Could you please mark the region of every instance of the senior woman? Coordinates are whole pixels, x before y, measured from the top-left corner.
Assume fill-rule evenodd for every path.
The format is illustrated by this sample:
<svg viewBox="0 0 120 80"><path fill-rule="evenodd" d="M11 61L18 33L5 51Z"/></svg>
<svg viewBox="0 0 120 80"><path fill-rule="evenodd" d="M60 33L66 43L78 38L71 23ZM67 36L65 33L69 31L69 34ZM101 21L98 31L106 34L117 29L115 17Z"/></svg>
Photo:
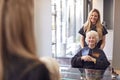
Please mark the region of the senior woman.
<svg viewBox="0 0 120 80"><path fill-rule="evenodd" d="M96 46L96 45L99 40L99 36L97 32L92 30L86 33L86 39L85 37L86 43L89 45L85 47L80 50L77 54L72 57L71 62L72 67L77 68L93 69L101 70L105 70L110 64L103 50L97 47Z"/></svg>

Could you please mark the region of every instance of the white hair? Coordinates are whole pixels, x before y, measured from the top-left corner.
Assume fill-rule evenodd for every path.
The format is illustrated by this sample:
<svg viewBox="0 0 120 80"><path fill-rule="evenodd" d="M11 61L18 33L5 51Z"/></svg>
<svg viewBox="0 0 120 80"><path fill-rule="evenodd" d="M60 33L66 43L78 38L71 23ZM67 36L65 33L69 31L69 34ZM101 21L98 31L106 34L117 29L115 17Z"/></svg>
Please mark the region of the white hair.
<svg viewBox="0 0 120 80"><path fill-rule="evenodd" d="M97 32L93 30L90 31L86 33L86 37L85 40L88 45L88 39L91 35L92 36L96 38L96 44L99 40L99 36Z"/></svg>

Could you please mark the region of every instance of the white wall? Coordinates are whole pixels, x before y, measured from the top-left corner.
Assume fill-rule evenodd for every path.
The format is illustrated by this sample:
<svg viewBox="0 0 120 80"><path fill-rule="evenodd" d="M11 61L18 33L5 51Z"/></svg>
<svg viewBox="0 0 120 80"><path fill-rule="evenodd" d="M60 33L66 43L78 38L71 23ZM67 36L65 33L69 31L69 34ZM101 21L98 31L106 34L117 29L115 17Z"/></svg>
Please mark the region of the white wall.
<svg viewBox="0 0 120 80"><path fill-rule="evenodd" d="M37 48L37 52L39 56L51 56L52 54L52 46L51 48L52 44L51 46L52 40L51 34L52 36L51 27L51 19L52 21L51 16L51 4L50 0L34 0L35 2L35 30L36 40Z"/></svg>
<svg viewBox="0 0 120 80"><path fill-rule="evenodd" d="M101 15L101 21L103 21L103 6L104 8L103 0L93 0L93 8L95 8L99 10Z"/></svg>
<svg viewBox="0 0 120 80"><path fill-rule="evenodd" d="M113 30L108 30L107 29L108 33L106 36L106 43L104 49L104 51L106 55L109 60L112 60L113 50Z"/></svg>

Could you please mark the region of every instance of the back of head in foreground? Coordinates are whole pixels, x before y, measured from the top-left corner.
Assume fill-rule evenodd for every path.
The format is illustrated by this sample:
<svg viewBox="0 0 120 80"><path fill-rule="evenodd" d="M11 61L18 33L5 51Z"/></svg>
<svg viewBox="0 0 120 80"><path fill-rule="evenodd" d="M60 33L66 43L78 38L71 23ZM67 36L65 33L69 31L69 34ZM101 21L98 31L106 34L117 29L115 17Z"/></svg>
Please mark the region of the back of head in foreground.
<svg viewBox="0 0 120 80"><path fill-rule="evenodd" d="M59 68L59 64L55 58L47 57L41 57L40 59L46 66L49 71L51 80L61 80L61 78Z"/></svg>
<svg viewBox="0 0 120 80"><path fill-rule="evenodd" d="M34 9L33 11L34 5L34 0L0 0L0 80L7 80L7 76L9 76L9 72L10 73L15 71L16 73L15 69L18 70L20 68L20 69L28 64L25 64L30 61L32 62L29 62L34 64L32 65L27 67L31 67L33 66L41 63L36 56L35 42L34 39L34 26L33 28L34 22L34 16L33 18ZM19 70L21 74L23 72ZM23 67L20 67L21 65ZM16 75L18 74L17 72ZM14 75L13 77L15 77Z"/></svg>

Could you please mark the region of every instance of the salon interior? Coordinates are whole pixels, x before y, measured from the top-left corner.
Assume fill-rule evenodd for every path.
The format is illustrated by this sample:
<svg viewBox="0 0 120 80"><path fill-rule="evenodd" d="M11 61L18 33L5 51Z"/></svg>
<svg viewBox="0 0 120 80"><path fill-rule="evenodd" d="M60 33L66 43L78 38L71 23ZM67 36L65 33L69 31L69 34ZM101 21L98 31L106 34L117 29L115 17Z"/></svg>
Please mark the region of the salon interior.
<svg viewBox="0 0 120 80"><path fill-rule="evenodd" d="M80 36L78 32L78 30L82 27L84 23L87 19L88 14L91 9L95 8L99 10L101 15L101 22L106 28L108 32L108 33L106 36L106 44L104 50L106 55L108 59L111 63L111 65L119 75L120 73L120 62L119 64L120 58L119 59L120 53L120 35L119 37L120 31L120 0L35 0L35 30L37 46L37 50L38 56L42 57L43 56L49 56L54 58L59 62L61 70L61 74L65 74L64 75L62 80L81 80L76 78L79 77L79 71L77 74L77 70L72 70L71 67L71 62L70 64L71 59L80 48L80 41L79 43ZM109 79L105 78L101 80L111 80L113 79ZM106 72L106 75L110 73L108 72ZM116 80L120 80L120 78L118 79L114 79Z"/></svg>

